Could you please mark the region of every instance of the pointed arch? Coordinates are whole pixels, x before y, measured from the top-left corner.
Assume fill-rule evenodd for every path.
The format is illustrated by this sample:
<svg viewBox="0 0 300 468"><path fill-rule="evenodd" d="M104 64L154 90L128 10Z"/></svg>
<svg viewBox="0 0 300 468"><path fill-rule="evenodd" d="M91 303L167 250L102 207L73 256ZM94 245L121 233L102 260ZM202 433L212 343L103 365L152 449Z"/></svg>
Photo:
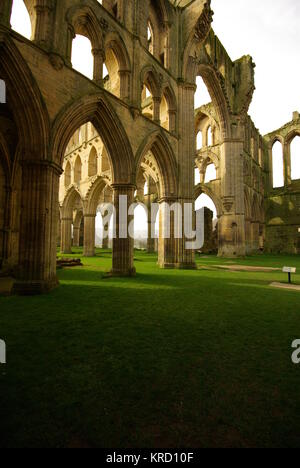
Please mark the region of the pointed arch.
<svg viewBox="0 0 300 468"><path fill-rule="evenodd" d="M95 176L97 174L98 168L98 158L97 151L94 145L92 147L89 154L88 163L88 176L91 177Z"/></svg>
<svg viewBox="0 0 300 468"><path fill-rule="evenodd" d="M66 193L64 200L61 207L61 212L62 218L72 218L74 208L76 201L79 201L83 207L83 200L80 192L73 184Z"/></svg>
<svg viewBox="0 0 300 468"><path fill-rule="evenodd" d="M149 152L151 152L155 158L161 175L159 183L160 187L160 197L172 197L176 196L178 191L177 180L177 165L175 157L171 147L166 137L160 131L155 131L142 143L136 155L135 162L135 177L137 177L140 166L145 155Z"/></svg>
<svg viewBox="0 0 300 468"><path fill-rule="evenodd" d="M141 86L146 85L149 90L151 93L153 97L160 97L161 93L158 74L154 67L150 66L145 66L141 73Z"/></svg>
<svg viewBox="0 0 300 468"><path fill-rule="evenodd" d="M105 189L107 185L107 180L104 178L99 176L93 183L90 188L86 196L85 201L85 208L87 213L90 214L96 214L99 203L99 199L101 194Z"/></svg>
<svg viewBox="0 0 300 468"><path fill-rule="evenodd" d="M203 193L210 197L214 204L217 210L217 215L219 219L221 217L223 213L222 202L218 195L206 185L204 184L199 184L195 187L194 192L194 199L197 200L199 196Z"/></svg>
<svg viewBox="0 0 300 468"><path fill-rule="evenodd" d="M112 49L118 61L120 71L130 71L131 67L130 58L124 41L122 37L118 33L114 31L107 34L105 38L104 47L105 51L109 48Z"/></svg>
<svg viewBox="0 0 300 468"><path fill-rule="evenodd" d="M11 39L6 36L1 36L0 41L0 53L1 57L0 66L0 74L6 84L7 103L13 114L17 127L19 137L19 141L22 149L20 152L23 159L37 160L48 159L48 148L50 129L50 121L46 106L44 102L37 84L28 66L17 48Z"/></svg>
<svg viewBox="0 0 300 468"><path fill-rule="evenodd" d="M91 122L100 136L107 150L108 155L112 171L112 179L113 183L132 183L132 179L134 160L131 146L127 135L118 116L115 112L104 99L102 93L98 94L86 96L64 108L56 119L52 129L51 150L53 160L61 167L68 143L77 129L88 122ZM122 148L122 154L119 153Z"/></svg>
<svg viewBox="0 0 300 468"><path fill-rule="evenodd" d="M185 49L184 56L183 77L189 83L196 83L197 76L201 76L207 88L217 113L222 135L225 138L230 135L229 117L230 113L230 108L225 86L224 78L219 71L214 66L202 43L197 41L193 32Z"/></svg>
<svg viewBox="0 0 300 468"><path fill-rule="evenodd" d="M92 44L92 48L96 50L103 50L103 35L101 26L94 11L89 6L85 5L77 5L70 8L67 13L66 16L67 23L72 27L75 34L79 34L84 36L88 38ZM70 56L71 55L71 51L69 51Z"/></svg>

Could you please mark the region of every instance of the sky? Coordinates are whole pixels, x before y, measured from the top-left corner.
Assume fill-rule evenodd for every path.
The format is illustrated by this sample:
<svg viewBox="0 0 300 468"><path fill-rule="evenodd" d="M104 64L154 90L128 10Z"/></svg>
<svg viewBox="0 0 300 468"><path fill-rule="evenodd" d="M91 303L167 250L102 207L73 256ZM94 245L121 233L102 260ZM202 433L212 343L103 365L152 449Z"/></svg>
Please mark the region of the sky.
<svg viewBox="0 0 300 468"><path fill-rule="evenodd" d="M256 126L263 135L279 128L286 123L292 120L292 112L300 109L300 88L299 84L300 70L300 40L299 36L300 28L300 0L212 0L212 7L214 14L213 28L232 59L235 60L244 55L251 55L256 64L255 75L256 88L249 112ZM11 21L13 28L27 37L30 37L30 24L23 0L14 0L14 7ZM73 54L74 68L91 76L92 70L92 63L89 52L90 48L89 43L83 40L83 52ZM205 90L202 96L207 103L210 99Z"/></svg>
<svg viewBox="0 0 300 468"><path fill-rule="evenodd" d="M212 0L212 8L215 13L213 24L213 28L232 59L237 59L244 55L250 54L256 64L255 75L256 89L250 109L250 114L256 126L263 135L279 128L286 123L292 120L292 113L296 110L300 111L300 88L299 84L300 70L300 0Z"/></svg>

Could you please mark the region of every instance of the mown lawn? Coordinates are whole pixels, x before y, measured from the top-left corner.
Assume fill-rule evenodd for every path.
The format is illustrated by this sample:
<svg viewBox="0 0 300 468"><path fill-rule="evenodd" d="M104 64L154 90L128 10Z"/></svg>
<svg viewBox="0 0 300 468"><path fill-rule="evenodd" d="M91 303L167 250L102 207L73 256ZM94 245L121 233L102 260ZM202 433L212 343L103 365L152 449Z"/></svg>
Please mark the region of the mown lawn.
<svg viewBox="0 0 300 468"><path fill-rule="evenodd" d="M0 338L7 342L7 366L0 366L0 447L156 447L300 447L300 367L291 363L292 341L300 338L300 292L277 290L269 287L270 282L287 280L281 272L236 272L217 270L216 265L227 264L228 260L209 257L198 259L199 266L208 268L196 271L171 271L157 269L155 256L136 252L137 277L132 279L103 279L101 274L111 268L110 252L98 251L97 258L83 259L84 267L59 271L60 287L47 296L27 298L12 297L0 299ZM234 263L275 267L296 266L300 272L300 257L261 256L248 258ZM300 284L300 274L293 279Z"/></svg>

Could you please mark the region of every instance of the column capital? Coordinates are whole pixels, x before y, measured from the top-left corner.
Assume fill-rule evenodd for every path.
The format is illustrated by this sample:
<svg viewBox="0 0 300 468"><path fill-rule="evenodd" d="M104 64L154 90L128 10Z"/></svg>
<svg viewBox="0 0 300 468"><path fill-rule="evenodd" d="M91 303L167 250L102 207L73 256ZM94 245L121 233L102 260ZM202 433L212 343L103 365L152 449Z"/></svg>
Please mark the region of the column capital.
<svg viewBox="0 0 300 468"><path fill-rule="evenodd" d="M51 169L52 169L56 172L59 177L63 172L62 168L57 164L52 161L47 160L31 159L24 159L20 161L21 166L24 167L33 167L33 166L46 168Z"/></svg>

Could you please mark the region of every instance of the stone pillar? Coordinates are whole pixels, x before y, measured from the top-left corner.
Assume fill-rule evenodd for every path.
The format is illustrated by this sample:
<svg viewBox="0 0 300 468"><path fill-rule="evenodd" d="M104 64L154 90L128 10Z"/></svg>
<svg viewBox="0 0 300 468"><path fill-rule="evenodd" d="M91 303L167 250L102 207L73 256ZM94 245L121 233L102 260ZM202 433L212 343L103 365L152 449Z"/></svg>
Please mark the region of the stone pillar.
<svg viewBox="0 0 300 468"><path fill-rule="evenodd" d="M105 54L103 50L101 49L93 49L92 52L94 59L93 79L97 85L103 86L103 67L105 60Z"/></svg>
<svg viewBox="0 0 300 468"><path fill-rule="evenodd" d="M130 88L130 71L126 70L121 70L119 71L120 81L120 98L123 100L129 100Z"/></svg>
<svg viewBox="0 0 300 468"><path fill-rule="evenodd" d="M160 124L160 112L161 98L159 97L154 97L153 95L153 119L156 123Z"/></svg>
<svg viewBox="0 0 300 468"><path fill-rule="evenodd" d="M72 243L72 227L73 219L69 217L62 217L61 224L61 253L64 254L71 254L72 252L72 247L71 249Z"/></svg>
<svg viewBox="0 0 300 468"><path fill-rule="evenodd" d="M75 247L79 247L80 245L80 226L73 226L73 246Z"/></svg>
<svg viewBox="0 0 300 468"><path fill-rule="evenodd" d="M20 234L19 267L17 275L17 281L15 285L15 293L26 295L45 293L55 287L58 283L56 275L56 255L57 221L59 214L59 205L58 200L60 168L53 165L45 161L23 161L22 182L21 213Z"/></svg>
<svg viewBox="0 0 300 468"><path fill-rule="evenodd" d="M51 12L52 8L48 5L46 5L44 0L38 0L35 6L36 16L34 36L34 42L41 46L46 47L50 49L51 45Z"/></svg>
<svg viewBox="0 0 300 468"><path fill-rule="evenodd" d="M165 198L160 201L159 218L159 229L158 252L158 265L162 268L176 268L176 245L174 227L175 229L175 222L174 224L175 215L173 211L170 211L170 207L174 204L174 200Z"/></svg>
<svg viewBox="0 0 300 468"><path fill-rule="evenodd" d="M236 138L231 140L226 140L220 145L221 153L220 161L222 178L221 192L223 207L223 214L220 219L220 245L219 256L229 257L246 256L245 219L245 198L244 194L243 163L243 140L239 137L242 132L242 128L237 125L237 129L235 130Z"/></svg>
<svg viewBox="0 0 300 468"><path fill-rule="evenodd" d="M286 187L290 186L292 182L291 165L291 159L290 144L286 143L283 146L283 154L284 174L284 181L285 187Z"/></svg>
<svg viewBox="0 0 300 468"><path fill-rule="evenodd" d="M194 114L194 97L196 89L195 85L187 83L183 83L179 86L178 105L178 124L181 131L181 137L179 141L179 153L178 202L180 204L182 213L181 221L183 237L176 240L177 248L177 254L176 263L178 268L194 269L196 267L195 262L195 252L186 246L193 240L185 237L184 228L185 221L188 221L192 229L193 228L194 210L194 186L195 176L194 171L196 155L196 140ZM185 205L192 208L189 214L187 209L185 212Z"/></svg>
<svg viewBox="0 0 300 468"><path fill-rule="evenodd" d="M128 231L129 223L133 222L133 215L128 216L128 208L133 203L135 187L132 185L124 185L112 184L115 213L115 232L113 240L113 255L112 274L116 276L135 276L134 259L134 239L130 237Z"/></svg>
<svg viewBox="0 0 300 468"><path fill-rule="evenodd" d="M150 253L154 253L155 251L155 236L154 238L155 230L155 222L152 221L151 212L151 197L149 194L147 197L147 221L148 225L147 242L147 252Z"/></svg>
<svg viewBox="0 0 300 468"><path fill-rule="evenodd" d="M91 257L95 256L95 214L84 214L84 248L83 255L86 257Z"/></svg>
<svg viewBox="0 0 300 468"><path fill-rule="evenodd" d="M10 27L10 20L12 8L12 0L1 0L0 5L0 24L1 24L7 27Z"/></svg>

